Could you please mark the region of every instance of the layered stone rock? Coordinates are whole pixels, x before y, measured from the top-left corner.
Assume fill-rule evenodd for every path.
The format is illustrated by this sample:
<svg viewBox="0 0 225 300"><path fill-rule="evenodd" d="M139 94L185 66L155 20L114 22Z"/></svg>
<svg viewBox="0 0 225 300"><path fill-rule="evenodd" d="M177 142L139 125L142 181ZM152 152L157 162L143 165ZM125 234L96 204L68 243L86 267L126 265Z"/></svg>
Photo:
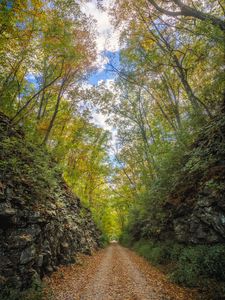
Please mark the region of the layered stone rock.
<svg viewBox="0 0 225 300"><path fill-rule="evenodd" d="M95 249L99 246L99 233L93 221L91 213L88 209L83 207L79 199L70 190L62 178L59 172L55 174L55 186L51 187L49 183L45 184L45 188L41 180L42 174L38 174L40 180L34 181L29 174L17 172L6 172L2 171L0 174L0 289L6 285L19 289L24 289L30 286L33 280L41 278L46 274L49 274L56 270L58 265L76 262L76 253L81 252L90 254ZM29 159L29 168L32 168L38 172L41 172L32 161L32 156L35 155L35 149L28 147L23 139L23 134L10 126L10 120L3 115L0 115L0 160L2 164L9 159L4 153L2 143L12 137L17 140L18 143L22 143L21 147L25 149L24 153L15 153L16 149L12 149L12 156L17 155L17 160L24 165Z"/></svg>
<svg viewBox="0 0 225 300"><path fill-rule="evenodd" d="M169 229L175 239L180 242L198 244L202 244L225 243L225 118L223 116L209 123L209 125L203 128L202 132L190 151L186 156L184 166L180 173L177 183L168 198L165 208L168 214L168 218L164 232Z"/></svg>

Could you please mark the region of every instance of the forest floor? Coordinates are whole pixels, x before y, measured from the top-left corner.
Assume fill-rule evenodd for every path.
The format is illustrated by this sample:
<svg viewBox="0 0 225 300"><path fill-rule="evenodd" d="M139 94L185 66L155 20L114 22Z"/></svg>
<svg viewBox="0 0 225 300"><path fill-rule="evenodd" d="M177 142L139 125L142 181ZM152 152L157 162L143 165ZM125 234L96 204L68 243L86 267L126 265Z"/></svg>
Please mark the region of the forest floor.
<svg viewBox="0 0 225 300"><path fill-rule="evenodd" d="M198 299L198 294L194 291L189 289L185 289L169 282L165 275L155 267L154 267L141 257L137 255L132 251L125 248L117 244L113 244L104 249L100 250L92 256L81 256L79 264L61 267L50 277L45 279L47 286L46 290L51 290L52 298L56 300L73 300L77 299L84 300L88 299L93 300L157 300L191 300Z"/></svg>

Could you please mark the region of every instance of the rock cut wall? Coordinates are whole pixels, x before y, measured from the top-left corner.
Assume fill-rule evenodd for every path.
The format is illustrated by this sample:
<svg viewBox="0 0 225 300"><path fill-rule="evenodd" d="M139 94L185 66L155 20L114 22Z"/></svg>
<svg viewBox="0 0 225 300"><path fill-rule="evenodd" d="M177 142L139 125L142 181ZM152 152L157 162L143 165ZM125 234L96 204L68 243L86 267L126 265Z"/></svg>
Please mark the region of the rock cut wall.
<svg viewBox="0 0 225 300"><path fill-rule="evenodd" d="M24 289L30 286L34 279L42 278L45 274L49 274L56 270L59 264L72 263L76 261L76 253L81 252L89 254L99 246L99 233L93 221L90 211L82 206L81 202L68 188L56 166L47 152L38 146L34 146L25 140L24 134L11 126L9 119L0 113L0 289L7 285L17 289Z"/></svg>
<svg viewBox="0 0 225 300"><path fill-rule="evenodd" d="M175 239L180 242L196 244L202 244L225 243L225 117L223 116L212 121L204 127L199 137L193 145L189 152L184 159L185 161L183 167L179 172L177 182L166 203L165 208L169 214L168 221L166 225L165 231L171 230Z"/></svg>

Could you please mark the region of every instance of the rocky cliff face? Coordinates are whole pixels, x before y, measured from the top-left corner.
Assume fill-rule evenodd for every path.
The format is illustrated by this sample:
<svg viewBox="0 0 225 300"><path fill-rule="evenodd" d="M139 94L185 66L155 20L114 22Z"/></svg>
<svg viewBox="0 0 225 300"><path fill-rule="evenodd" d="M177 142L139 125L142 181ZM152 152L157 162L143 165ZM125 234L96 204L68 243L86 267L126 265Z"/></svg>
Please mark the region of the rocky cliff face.
<svg viewBox="0 0 225 300"><path fill-rule="evenodd" d="M201 134L184 159L184 166L180 173L176 184L165 206L166 210L170 212L166 227L167 232L169 227L173 234L174 238L180 242L199 244L204 243L208 244L225 242L225 118L223 117L212 122L202 130Z"/></svg>
<svg viewBox="0 0 225 300"><path fill-rule="evenodd" d="M64 264L76 262L76 252L90 253L98 247L99 233L92 219L90 211L82 206L80 200L74 195L71 192L63 180L57 167L45 150L33 145L24 139L23 133L10 126L10 120L0 113L0 291L3 286L8 285L14 288L23 289L29 287L33 280L50 273L57 269L58 264Z"/></svg>

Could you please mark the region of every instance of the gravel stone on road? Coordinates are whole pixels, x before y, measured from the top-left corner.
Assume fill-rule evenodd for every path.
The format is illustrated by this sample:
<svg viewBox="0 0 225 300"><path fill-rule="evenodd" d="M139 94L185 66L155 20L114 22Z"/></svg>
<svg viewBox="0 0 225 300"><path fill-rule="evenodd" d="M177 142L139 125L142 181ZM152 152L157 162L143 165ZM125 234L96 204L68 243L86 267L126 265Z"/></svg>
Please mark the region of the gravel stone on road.
<svg viewBox="0 0 225 300"><path fill-rule="evenodd" d="M80 256L82 263L69 266L63 266L49 278L44 279L47 284L47 290L51 290L52 295L54 300L195 300L199 298L195 291L189 289L185 289L171 283L161 271L151 265L147 261L130 250L123 247L117 244L111 244L110 246L97 252L92 256Z"/></svg>

